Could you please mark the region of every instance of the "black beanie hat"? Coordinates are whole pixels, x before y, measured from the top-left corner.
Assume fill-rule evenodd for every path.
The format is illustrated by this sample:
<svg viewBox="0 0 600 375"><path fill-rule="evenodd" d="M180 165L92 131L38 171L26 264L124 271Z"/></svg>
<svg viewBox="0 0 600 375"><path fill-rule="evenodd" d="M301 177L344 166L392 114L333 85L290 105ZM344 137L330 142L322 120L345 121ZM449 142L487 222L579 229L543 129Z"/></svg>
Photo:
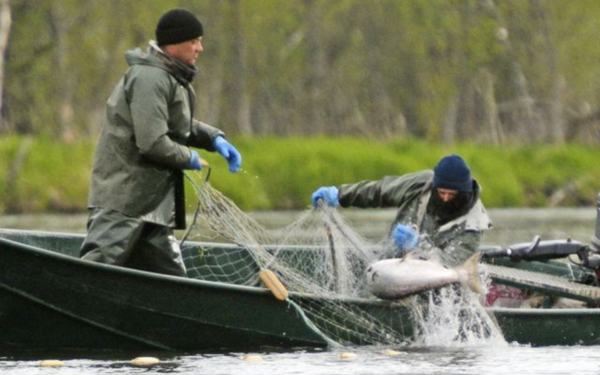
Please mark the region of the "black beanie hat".
<svg viewBox="0 0 600 375"><path fill-rule="evenodd" d="M454 154L446 156L439 161L434 170L433 188L443 188L467 192L472 191L473 183L470 170L465 161L459 156Z"/></svg>
<svg viewBox="0 0 600 375"><path fill-rule="evenodd" d="M203 35L203 27L201 23L195 15L188 11L183 9L173 9L164 14L159 20L156 29L156 35L157 43L159 46L171 44L176 44L197 38Z"/></svg>

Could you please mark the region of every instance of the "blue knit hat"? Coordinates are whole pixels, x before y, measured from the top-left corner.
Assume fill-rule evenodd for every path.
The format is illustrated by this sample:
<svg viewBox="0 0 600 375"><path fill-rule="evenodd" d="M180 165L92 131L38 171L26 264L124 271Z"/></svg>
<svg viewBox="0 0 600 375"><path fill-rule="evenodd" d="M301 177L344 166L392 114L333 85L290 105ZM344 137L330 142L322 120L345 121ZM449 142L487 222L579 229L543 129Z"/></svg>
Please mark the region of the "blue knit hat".
<svg viewBox="0 0 600 375"><path fill-rule="evenodd" d="M465 161L459 156L454 154L443 157L440 161L439 161L434 170L433 188L442 188L468 192L472 191L473 183L470 170Z"/></svg>

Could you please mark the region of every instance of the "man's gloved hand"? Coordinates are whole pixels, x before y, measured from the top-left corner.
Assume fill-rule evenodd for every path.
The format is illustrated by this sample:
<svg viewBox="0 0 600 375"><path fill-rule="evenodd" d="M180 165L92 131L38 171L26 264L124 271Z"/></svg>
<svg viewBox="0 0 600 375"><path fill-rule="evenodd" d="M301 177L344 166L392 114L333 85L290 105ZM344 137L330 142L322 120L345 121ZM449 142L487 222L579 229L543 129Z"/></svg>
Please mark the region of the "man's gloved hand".
<svg viewBox="0 0 600 375"><path fill-rule="evenodd" d="M406 250L410 250L417 246L419 242L419 237L417 232L411 227L402 224L398 224L395 228L393 232L393 236L396 246L400 249Z"/></svg>
<svg viewBox="0 0 600 375"><path fill-rule="evenodd" d="M221 136L217 136L214 140L214 146L217 152L223 156L227 160L229 167L230 172L234 173L239 171L241 167L242 158L240 154L233 145L232 145Z"/></svg>
<svg viewBox="0 0 600 375"><path fill-rule="evenodd" d="M188 164L185 169L197 170L201 170L203 166L200 159L198 152L194 151L195 150L190 150L191 156L189 161Z"/></svg>
<svg viewBox="0 0 600 375"><path fill-rule="evenodd" d="M318 202L321 198L327 205L331 206L336 207L340 205L338 197L339 192L337 187L321 187L314 192L311 197L313 206L316 208L318 207Z"/></svg>

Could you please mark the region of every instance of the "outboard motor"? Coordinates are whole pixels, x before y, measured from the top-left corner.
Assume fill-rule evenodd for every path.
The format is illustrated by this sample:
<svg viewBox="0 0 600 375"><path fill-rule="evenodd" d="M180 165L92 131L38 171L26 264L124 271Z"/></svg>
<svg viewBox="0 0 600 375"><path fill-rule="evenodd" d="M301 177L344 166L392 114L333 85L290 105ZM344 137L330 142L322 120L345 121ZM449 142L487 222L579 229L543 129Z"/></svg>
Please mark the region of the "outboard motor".
<svg viewBox="0 0 600 375"><path fill-rule="evenodd" d="M535 236L531 243L516 244L506 248L500 247L488 250L482 252L482 259L488 259L502 257L506 257L514 261L543 261L551 259L564 258L576 254L581 261L581 266L594 270L599 281L600 279L600 239L600 193L597 194L597 212L595 233L591 240L591 246L582 244L582 243L571 239L561 240L542 241L539 236Z"/></svg>
<svg viewBox="0 0 600 375"><path fill-rule="evenodd" d="M596 254L600 252L600 192L597 196L597 212L595 234L591 238L591 246ZM600 279L600 257L589 257L584 260L584 266L595 270L597 278Z"/></svg>
<svg viewBox="0 0 600 375"><path fill-rule="evenodd" d="M592 236L591 240L592 246L596 252L600 252L600 192L597 196L597 214L595 232L594 236Z"/></svg>
<svg viewBox="0 0 600 375"><path fill-rule="evenodd" d="M542 261L552 259L564 258L570 255L577 254L582 259L588 257L589 247L584 245L580 242L569 239L563 240L550 240L542 241L540 236L535 236L531 243L523 243L512 245L506 248L499 248L483 252L481 257L486 258L507 257L514 261L519 261L523 260L530 261Z"/></svg>

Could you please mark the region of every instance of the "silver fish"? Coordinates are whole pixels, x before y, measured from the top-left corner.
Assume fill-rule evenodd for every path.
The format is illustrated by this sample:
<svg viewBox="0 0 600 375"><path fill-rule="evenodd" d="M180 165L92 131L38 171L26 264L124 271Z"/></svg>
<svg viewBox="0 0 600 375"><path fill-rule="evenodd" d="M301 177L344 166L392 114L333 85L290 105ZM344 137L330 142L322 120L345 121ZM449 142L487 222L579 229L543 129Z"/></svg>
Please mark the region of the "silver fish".
<svg viewBox="0 0 600 375"><path fill-rule="evenodd" d="M422 258L410 253L404 257L379 261L370 265L366 272L368 288L372 294L382 299L394 300L451 284L460 283L467 286L476 293L483 293L476 268L482 254L477 253L470 257L464 264L454 268L447 268L435 261Z"/></svg>

